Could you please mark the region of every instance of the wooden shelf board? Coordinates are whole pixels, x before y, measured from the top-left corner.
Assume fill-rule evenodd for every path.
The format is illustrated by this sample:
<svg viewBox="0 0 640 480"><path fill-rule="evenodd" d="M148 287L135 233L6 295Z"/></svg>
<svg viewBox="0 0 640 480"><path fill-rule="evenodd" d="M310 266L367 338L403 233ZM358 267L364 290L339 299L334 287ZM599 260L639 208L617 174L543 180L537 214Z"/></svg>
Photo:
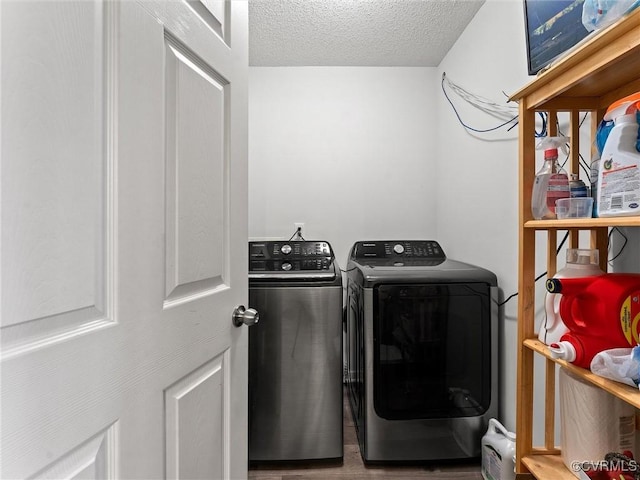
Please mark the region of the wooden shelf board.
<svg viewBox="0 0 640 480"><path fill-rule="evenodd" d="M551 220L532 220L524 222L524 227L541 230L560 229L585 229L605 227L628 226L640 227L640 216L630 216L626 217L595 218L573 219Z"/></svg>
<svg viewBox="0 0 640 480"><path fill-rule="evenodd" d="M640 408L640 390L629 386L622 383L610 380L595 374L588 370L576 366L563 360L553 358L547 346L543 343L536 339L528 339L524 341L524 345L530 349L552 360L558 364L566 368L580 377L618 397L637 408Z"/></svg>
<svg viewBox="0 0 640 480"><path fill-rule="evenodd" d="M529 471L539 480L576 480L577 477L572 474L565 466L560 455L532 455L523 458L522 461Z"/></svg>

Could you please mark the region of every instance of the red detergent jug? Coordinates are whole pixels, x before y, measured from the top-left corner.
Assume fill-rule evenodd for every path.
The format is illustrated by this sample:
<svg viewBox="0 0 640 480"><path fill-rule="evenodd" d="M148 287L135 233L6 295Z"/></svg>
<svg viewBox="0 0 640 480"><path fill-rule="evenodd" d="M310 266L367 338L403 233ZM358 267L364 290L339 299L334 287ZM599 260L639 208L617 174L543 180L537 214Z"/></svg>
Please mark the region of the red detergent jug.
<svg viewBox="0 0 640 480"><path fill-rule="evenodd" d="M616 348L627 348L640 344L640 274L611 273L595 277L573 278L554 278L547 280L547 290L551 293L562 293L560 304L560 315L569 330L558 342L550 345L552 357L563 359L584 368L590 368L591 361L596 354L604 350Z"/></svg>

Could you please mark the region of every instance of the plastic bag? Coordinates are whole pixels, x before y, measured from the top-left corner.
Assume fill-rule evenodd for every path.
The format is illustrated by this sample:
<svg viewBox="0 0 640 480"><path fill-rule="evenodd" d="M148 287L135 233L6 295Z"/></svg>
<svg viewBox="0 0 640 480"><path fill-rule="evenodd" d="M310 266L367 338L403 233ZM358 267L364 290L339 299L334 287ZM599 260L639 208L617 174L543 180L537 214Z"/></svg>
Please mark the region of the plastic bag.
<svg viewBox="0 0 640 480"><path fill-rule="evenodd" d="M640 0L585 0L583 5L582 22L585 28L590 32L599 29L603 28L613 23L626 13L632 10L640 5Z"/></svg>
<svg viewBox="0 0 640 480"><path fill-rule="evenodd" d="M619 348L602 351L594 356L591 363L590 368L593 373L603 377L607 378L638 388L640 381L640 345L632 348Z"/></svg>

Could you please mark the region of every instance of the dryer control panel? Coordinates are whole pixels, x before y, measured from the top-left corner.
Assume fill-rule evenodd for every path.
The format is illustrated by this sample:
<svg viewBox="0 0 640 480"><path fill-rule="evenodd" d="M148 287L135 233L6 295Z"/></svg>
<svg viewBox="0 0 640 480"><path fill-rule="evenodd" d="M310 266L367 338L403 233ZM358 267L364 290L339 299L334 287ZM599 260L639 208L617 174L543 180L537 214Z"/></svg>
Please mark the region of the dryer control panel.
<svg viewBox="0 0 640 480"><path fill-rule="evenodd" d="M333 253L328 242L324 241L267 241L263 242L249 242L249 272L272 271L308 271L329 270L333 261Z"/></svg>
<svg viewBox="0 0 640 480"><path fill-rule="evenodd" d="M387 259L408 258L419 259L442 260L446 259L445 253L437 242L432 240L402 240L398 241L390 240L384 241L370 241L356 242L352 250L351 255L352 259L368 259L372 258Z"/></svg>

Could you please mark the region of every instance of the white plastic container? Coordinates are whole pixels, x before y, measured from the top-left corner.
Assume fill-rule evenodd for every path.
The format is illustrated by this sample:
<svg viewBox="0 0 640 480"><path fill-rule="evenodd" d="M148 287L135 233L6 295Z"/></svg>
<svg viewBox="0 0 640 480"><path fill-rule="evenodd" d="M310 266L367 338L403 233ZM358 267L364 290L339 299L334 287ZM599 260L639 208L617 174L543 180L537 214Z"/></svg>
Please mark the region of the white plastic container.
<svg viewBox="0 0 640 480"><path fill-rule="evenodd" d="M599 254L598 250L584 249L567 249L566 254L566 262L565 267L558 271L553 278L575 278L596 276L604 274L599 265ZM569 331L561 318L559 310L562 294L547 293L545 297L545 316L540 327L538 335L539 340L548 345L559 342L561 337Z"/></svg>
<svg viewBox="0 0 640 480"><path fill-rule="evenodd" d="M626 216L640 215L640 152L635 148L638 136L638 126L635 110L631 113L619 116L614 120L615 124L606 141L601 157L597 188L598 194L597 209L599 217Z"/></svg>
<svg viewBox="0 0 640 480"><path fill-rule="evenodd" d="M481 448L482 462L481 473L484 480L515 480L515 445L516 437L515 433L509 431L497 420L493 418L488 421L489 423L487 432L483 437L481 441Z"/></svg>

